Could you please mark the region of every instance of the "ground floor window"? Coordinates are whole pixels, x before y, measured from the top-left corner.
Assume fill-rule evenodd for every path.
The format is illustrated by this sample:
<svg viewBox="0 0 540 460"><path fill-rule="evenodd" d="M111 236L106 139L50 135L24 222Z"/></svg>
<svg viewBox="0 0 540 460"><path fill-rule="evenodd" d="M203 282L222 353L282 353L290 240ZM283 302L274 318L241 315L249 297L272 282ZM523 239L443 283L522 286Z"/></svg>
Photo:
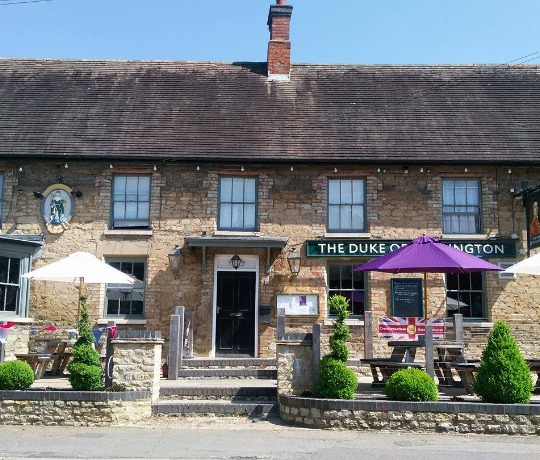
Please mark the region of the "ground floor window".
<svg viewBox="0 0 540 460"><path fill-rule="evenodd" d="M105 312L107 316L136 317L142 317L144 313L145 283L146 275L146 261L139 259L111 259L105 260L109 265L133 277L137 280L133 285L127 284L107 284L106 291Z"/></svg>
<svg viewBox="0 0 540 460"><path fill-rule="evenodd" d="M21 259L13 257L0 256L0 311L3 312L17 313L19 305L19 291L20 293L19 282Z"/></svg>
<svg viewBox="0 0 540 460"><path fill-rule="evenodd" d="M458 274L451 273L446 275L447 305L447 315L452 316L458 313L462 314L464 318L485 318L485 303L484 278L481 272Z"/></svg>
<svg viewBox="0 0 540 460"><path fill-rule="evenodd" d="M328 299L333 295L341 295L345 297L349 300L350 311L352 316L364 316L366 302L365 295L365 279L364 272L356 272L352 270L360 264L357 263L328 263L327 277ZM334 316L333 312L329 311L327 315Z"/></svg>

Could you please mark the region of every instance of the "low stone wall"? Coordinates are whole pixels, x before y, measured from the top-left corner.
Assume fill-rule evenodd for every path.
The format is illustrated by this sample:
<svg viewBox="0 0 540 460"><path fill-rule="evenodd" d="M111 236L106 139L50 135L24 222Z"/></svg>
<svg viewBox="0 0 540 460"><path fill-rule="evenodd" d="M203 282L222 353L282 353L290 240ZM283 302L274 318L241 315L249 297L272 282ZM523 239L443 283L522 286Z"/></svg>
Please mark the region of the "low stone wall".
<svg viewBox="0 0 540 460"><path fill-rule="evenodd" d="M151 395L150 391L110 392L57 391L0 391L0 425L25 425L68 426L95 426L131 424L148 418L152 416Z"/></svg>
<svg viewBox="0 0 540 460"><path fill-rule="evenodd" d="M351 401L318 399L289 396L279 396L280 417L287 422L308 427L362 430L395 430L429 432L453 432L458 433L540 435L540 404L495 404L456 402L412 402L355 400Z"/></svg>

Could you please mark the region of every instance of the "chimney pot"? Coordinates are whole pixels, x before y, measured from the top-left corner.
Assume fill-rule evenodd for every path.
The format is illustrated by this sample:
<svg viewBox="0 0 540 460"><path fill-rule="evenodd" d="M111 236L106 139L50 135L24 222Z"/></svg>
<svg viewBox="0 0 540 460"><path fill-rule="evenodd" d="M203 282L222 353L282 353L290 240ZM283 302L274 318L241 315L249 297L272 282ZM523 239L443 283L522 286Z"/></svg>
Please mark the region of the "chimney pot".
<svg viewBox="0 0 540 460"><path fill-rule="evenodd" d="M286 0L277 0L277 5L284 5L286 4Z"/></svg>

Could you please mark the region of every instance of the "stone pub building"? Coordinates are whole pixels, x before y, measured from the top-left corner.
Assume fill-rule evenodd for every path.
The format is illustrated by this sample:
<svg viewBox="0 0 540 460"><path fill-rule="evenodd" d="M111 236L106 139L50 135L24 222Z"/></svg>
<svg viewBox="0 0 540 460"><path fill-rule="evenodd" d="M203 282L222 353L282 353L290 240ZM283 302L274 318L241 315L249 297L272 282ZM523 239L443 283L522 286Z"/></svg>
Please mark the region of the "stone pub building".
<svg viewBox="0 0 540 460"><path fill-rule="evenodd" d="M12 354L30 331L51 324L63 329L75 326L77 291L70 283L26 281L19 275L78 251L88 251L137 279L135 286L89 285L90 315L97 326L113 320L122 328L161 330L167 338L171 316L179 305L192 315L193 355L199 357L224 356L274 357L277 306L286 307L288 330L309 332L315 321L330 326L333 314L326 307L330 295L341 293L350 300L353 356L362 357L364 313L372 310L374 319L383 316L423 316L424 311L403 311L394 301L392 286L401 279L419 280L420 274L395 275L353 272L353 268L425 233L496 264L509 265L524 258L527 251L526 213L521 198L512 195L540 183L540 69L536 66L487 65L463 66L291 64L289 28L293 7L281 0L269 7L268 23L270 34L267 62L218 63L20 59L0 59L0 320L17 322L7 349ZM429 274L427 317L449 318L457 312L464 315L466 331L484 334L499 317L527 331L526 351L534 355L539 325L540 283L533 277L508 278L495 273Z"/></svg>

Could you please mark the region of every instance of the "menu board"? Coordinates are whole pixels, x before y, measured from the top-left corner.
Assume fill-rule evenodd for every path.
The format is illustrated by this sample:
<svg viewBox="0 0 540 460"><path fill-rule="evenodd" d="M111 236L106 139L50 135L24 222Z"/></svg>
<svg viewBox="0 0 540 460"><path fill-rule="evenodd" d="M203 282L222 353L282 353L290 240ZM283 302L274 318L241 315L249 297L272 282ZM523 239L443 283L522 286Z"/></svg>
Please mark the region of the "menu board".
<svg viewBox="0 0 540 460"><path fill-rule="evenodd" d="M277 294L277 308L285 308L285 315L298 315L296 316L318 315L318 295L314 294Z"/></svg>
<svg viewBox="0 0 540 460"><path fill-rule="evenodd" d="M392 302L392 315L399 317L423 317L423 282L421 278L391 278Z"/></svg>

